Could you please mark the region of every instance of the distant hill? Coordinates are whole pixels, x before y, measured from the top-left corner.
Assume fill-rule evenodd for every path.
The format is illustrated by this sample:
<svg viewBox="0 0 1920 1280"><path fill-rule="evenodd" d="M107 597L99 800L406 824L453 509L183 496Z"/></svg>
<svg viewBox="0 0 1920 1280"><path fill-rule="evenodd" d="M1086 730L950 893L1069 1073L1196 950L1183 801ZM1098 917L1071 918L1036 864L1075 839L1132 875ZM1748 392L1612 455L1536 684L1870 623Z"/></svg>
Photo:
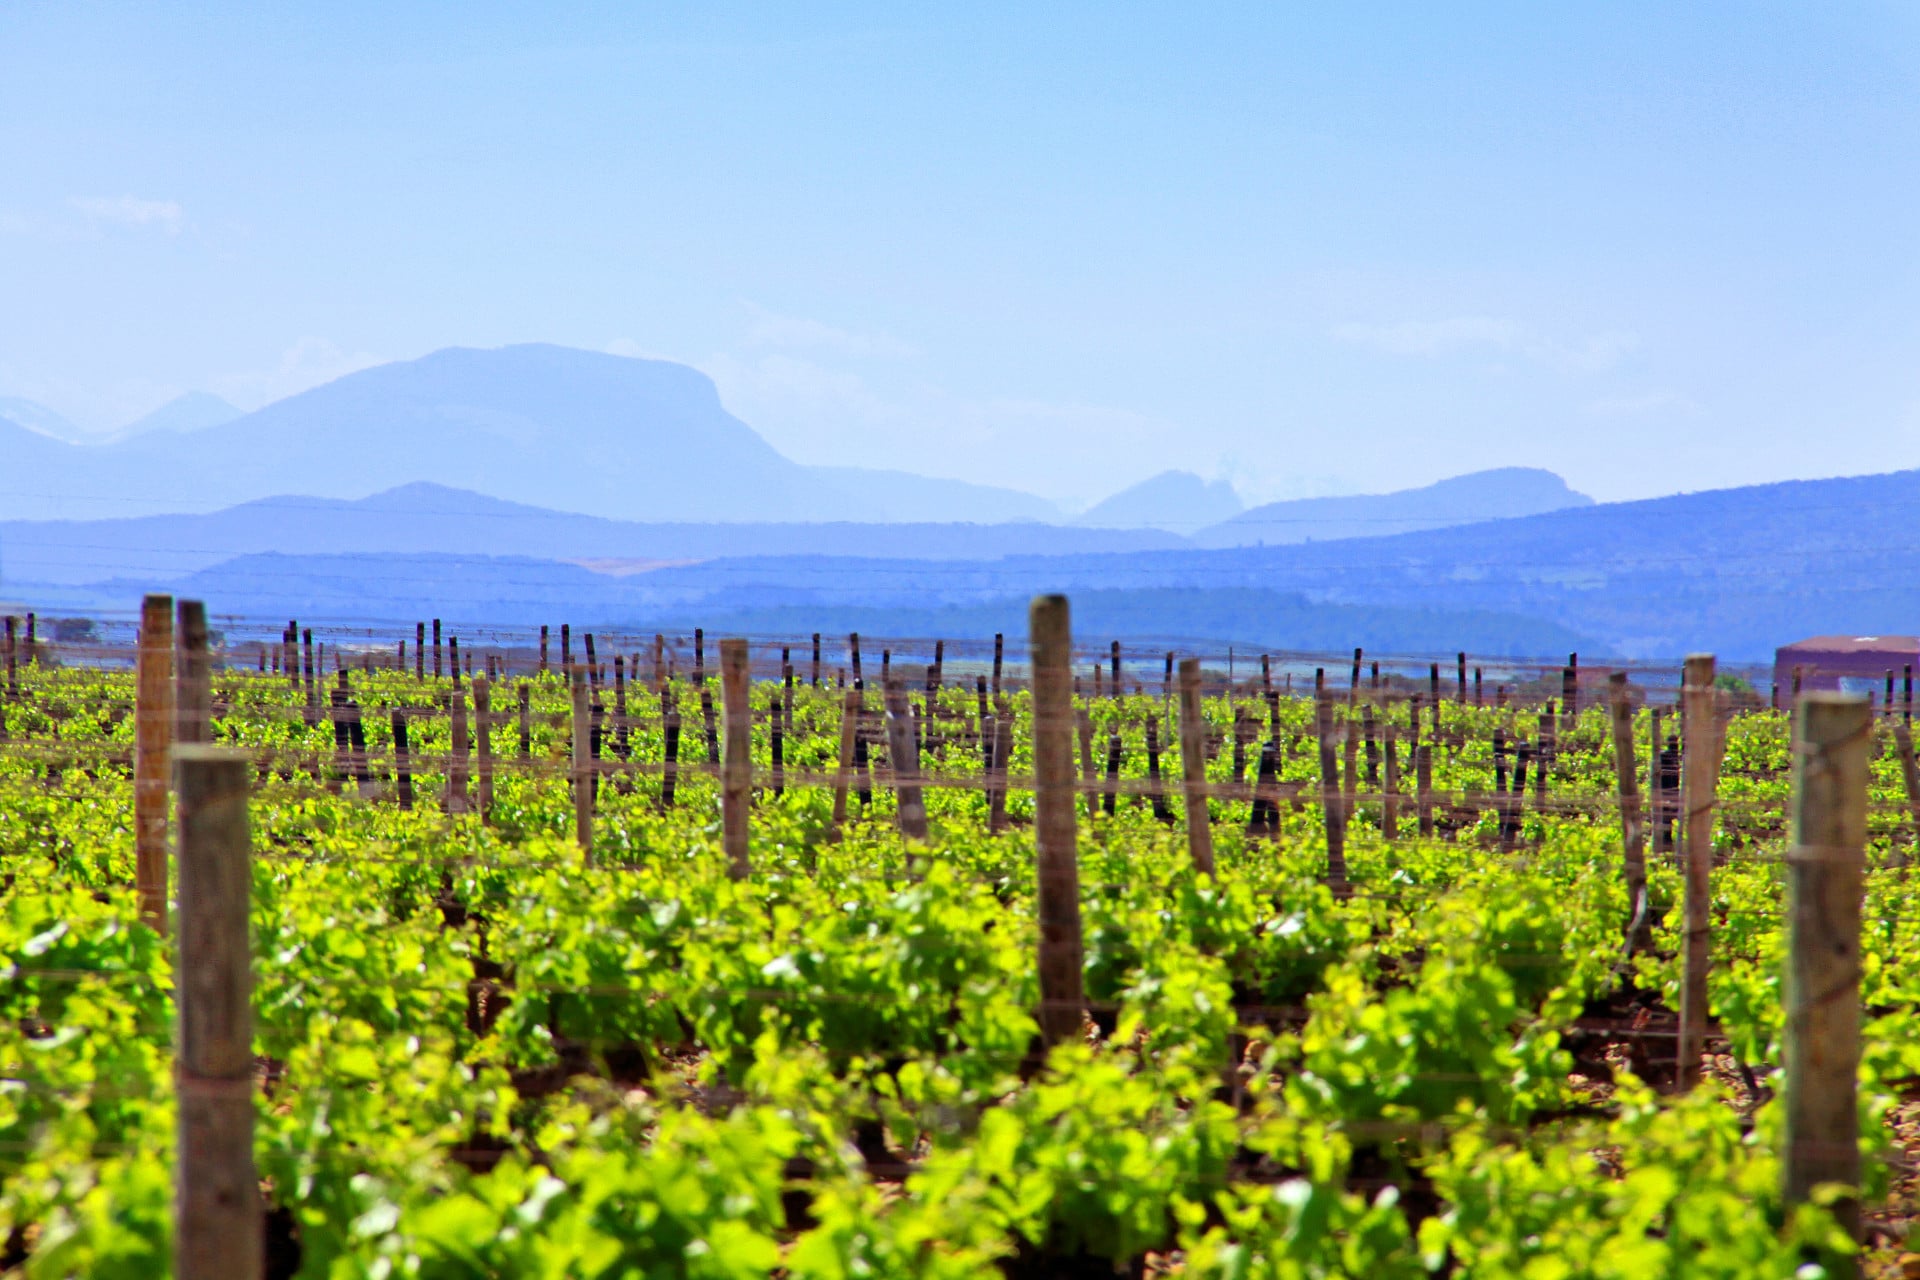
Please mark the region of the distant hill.
<svg viewBox="0 0 1920 1280"><path fill-rule="evenodd" d="M0 418L32 433L58 440L76 442L87 438L86 433L59 413L35 402L19 397L0 397Z"/></svg>
<svg viewBox="0 0 1920 1280"><path fill-rule="evenodd" d="M155 431L192 432L218 426L242 416L244 412L218 396L201 390L180 395L114 432L114 437L122 439Z"/></svg>
<svg viewBox="0 0 1920 1280"><path fill-rule="evenodd" d="M1122 490L1075 517L1074 524L1104 528L1155 528L1186 535L1228 519L1240 511L1243 505L1229 481L1206 481L1188 471L1168 470Z"/></svg>
<svg viewBox="0 0 1920 1280"><path fill-rule="evenodd" d="M1271 503L1251 508L1210 528L1193 531L1194 542L1205 547L1276 545L1382 536L1592 505L1594 500L1569 488L1559 476L1541 469L1509 467L1471 473L1419 488L1382 494L1300 499Z"/></svg>
<svg viewBox="0 0 1920 1280"><path fill-rule="evenodd" d="M209 513L82 521L0 521L0 583L79 584L117 578L162 583L237 556L271 552L298 555L374 552L485 554L585 561L682 561L778 553L793 555L886 555L914 559L992 559L1008 555L1138 551L1182 547L1184 540L1149 530L1092 530L1027 522L990 524L817 522L639 523L554 511L433 484L415 483L356 500L292 496L269 498ZM943 483L908 477L881 487L899 498L889 512L937 506L910 482L931 486Z"/></svg>
<svg viewBox="0 0 1920 1280"><path fill-rule="evenodd" d="M712 381L687 366L542 345L520 345L491 350L456 348L360 371L225 422L191 431L149 430L109 443L44 449L48 437L20 426L0 430L0 483L8 487L7 513L25 519L95 518L164 512L207 511L287 492L350 498L424 480L552 509L648 521L924 520L1006 519L1011 512L1056 518L1059 513L1042 499L1004 489L841 468L809 468L785 458L722 406Z"/></svg>

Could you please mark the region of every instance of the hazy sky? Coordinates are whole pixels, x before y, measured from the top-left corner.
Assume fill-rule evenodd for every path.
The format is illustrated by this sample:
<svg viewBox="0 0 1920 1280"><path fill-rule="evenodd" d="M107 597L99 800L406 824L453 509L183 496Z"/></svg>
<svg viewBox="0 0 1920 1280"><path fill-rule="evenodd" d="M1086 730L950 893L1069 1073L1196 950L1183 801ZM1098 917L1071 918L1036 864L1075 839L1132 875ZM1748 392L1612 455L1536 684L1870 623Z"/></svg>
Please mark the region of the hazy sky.
<svg viewBox="0 0 1920 1280"><path fill-rule="evenodd" d="M714 376L728 405L797 460L899 466L1086 501L1170 465L1229 476L1254 495L1406 485L1503 462L1548 465L1600 498L1920 465L1920 14L1910 4L1441 4L1129 8L955 5L934 16L903 4L616 8L561 20L526 5L131 5L12 2L0 7L0 394L31 398L102 430L196 387L252 407L362 365L450 346L543 341L685 360Z"/></svg>

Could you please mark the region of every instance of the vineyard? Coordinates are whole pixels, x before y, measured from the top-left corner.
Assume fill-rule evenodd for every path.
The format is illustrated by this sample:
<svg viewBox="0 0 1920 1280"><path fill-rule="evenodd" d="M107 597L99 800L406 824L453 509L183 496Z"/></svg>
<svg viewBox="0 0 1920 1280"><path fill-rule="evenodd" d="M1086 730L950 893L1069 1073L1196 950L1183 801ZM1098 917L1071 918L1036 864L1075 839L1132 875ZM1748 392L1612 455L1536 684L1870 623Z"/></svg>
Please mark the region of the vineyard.
<svg viewBox="0 0 1920 1280"><path fill-rule="evenodd" d="M1779 711L1692 658L1684 673L1544 667L1483 684L1464 659L1371 661L1074 650L1063 599L1036 600L1033 635L967 658L835 638L832 646L609 635L467 646L421 628L315 653L310 632L211 643L198 605L150 597L136 650L9 641L0 754L0 1231L8 1273L37 1277L1109 1277L1726 1277L1900 1274L1920 1179L1920 888L1907 877L1918 822L1909 703L1809 693Z"/></svg>

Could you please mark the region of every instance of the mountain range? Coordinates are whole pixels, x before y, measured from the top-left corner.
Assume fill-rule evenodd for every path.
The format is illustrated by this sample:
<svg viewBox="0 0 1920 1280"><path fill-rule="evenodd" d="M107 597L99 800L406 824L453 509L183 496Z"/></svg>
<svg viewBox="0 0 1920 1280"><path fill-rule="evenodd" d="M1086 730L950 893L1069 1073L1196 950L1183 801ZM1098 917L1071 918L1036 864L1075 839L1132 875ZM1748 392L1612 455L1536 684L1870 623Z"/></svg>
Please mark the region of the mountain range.
<svg viewBox="0 0 1920 1280"><path fill-rule="evenodd" d="M350 501L427 482L545 510L644 523L1069 523L1069 516L1049 500L1016 489L919 476L893 469L802 465L787 458L724 408L712 380L685 365L535 344L487 350L454 348L353 373L244 415L207 392L185 395L106 438L86 437L59 415L24 400L0 401L0 509L10 521L105 519L153 514L207 513L287 495ZM1178 471L1155 476L1091 509L1074 522L1089 528L1150 529L1194 536L1241 511L1231 486ZM1549 473L1512 471L1484 479L1500 511L1538 510L1582 500ZM1339 500L1338 519L1390 530L1432 514L1433 503L1416 492ZM1308 536L1328 536L1313 517L1283 503L1246 513ZM1211 530L1216 541L1259 540L1265 528ZM1478 517L1457 503L1459 518Z"/></svg>
<svg viewBox="0 0 1920 1280"><path fill-rule="evenodd" d="M1502 467L1395 493L1242 506L1230 486L1171 471L1131 487L1073 520L1033 495L887 472L802 466L785 458L722 407L710 381L683 366L544 347L456 350L356 374L228 421L218 404L188 401L163 422L108 444L73 445L46 430L0 422L0 593L48 611L123 612L142 591L163 587L204 597L219 614L411 620L428 613L516 627L545 620L810 631L842 627L955 635L1016 628L1023 600L1038 590L1065 590L1087 603L1086 624L1132 634L1312 647L1339 634L1368 647L1517 654L1576 647L1596 656L1669 657L1697 648L1747 660L1809 633L1913 631L1920 600L1920 471L1748 487L1598 505L1547 471ZM119 515L138 502L174 507L166 515ZM120 518L89 518L89 505L112 507Z"/></svg>

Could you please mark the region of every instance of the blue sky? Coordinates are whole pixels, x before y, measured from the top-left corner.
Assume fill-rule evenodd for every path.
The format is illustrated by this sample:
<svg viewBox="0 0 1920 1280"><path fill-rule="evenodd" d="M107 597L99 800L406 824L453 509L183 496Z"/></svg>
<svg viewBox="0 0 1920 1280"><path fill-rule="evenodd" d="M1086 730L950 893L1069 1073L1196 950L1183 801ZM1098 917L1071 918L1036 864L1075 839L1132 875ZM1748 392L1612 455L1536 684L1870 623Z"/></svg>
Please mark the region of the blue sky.
<svg viewBox="0 0 1920 1280"><path fill-rule="evenodd" d="M729 406L799 461L893 466L1020 487L1079 503L1171 465L1229 477L1254 496L1397 487L1497 463L1548 465L1600 498L1920 465L1920 10L1893 4L1178 6L676 6L573 8L571 18L490 5L146 6L15 3L0 8L0 393L42 401L91 429L110 429L186 389L211 389L248 408L362 365L452 346L542 341L684 360L712 374Z"/></svg>

